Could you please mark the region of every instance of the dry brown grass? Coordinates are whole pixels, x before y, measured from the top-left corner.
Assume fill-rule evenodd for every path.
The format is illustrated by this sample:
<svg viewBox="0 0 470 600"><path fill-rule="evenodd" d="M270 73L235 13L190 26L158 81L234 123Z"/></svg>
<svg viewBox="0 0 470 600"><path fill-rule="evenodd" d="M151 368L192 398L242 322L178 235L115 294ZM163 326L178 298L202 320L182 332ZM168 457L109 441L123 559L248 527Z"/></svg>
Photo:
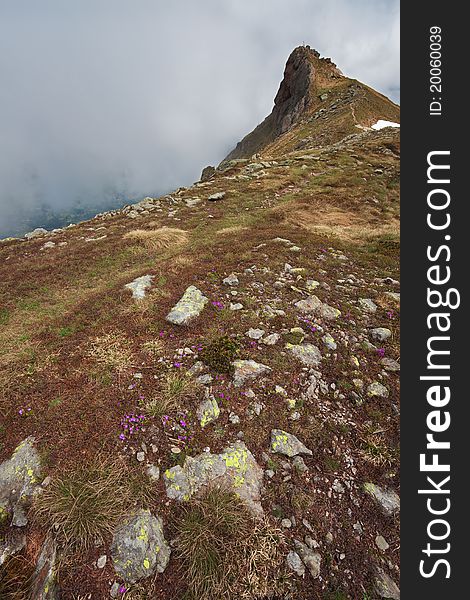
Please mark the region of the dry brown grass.
<svg viewBox="0 0 470 600"><path fill-rule="evenodd" d="M247 227L239 225L237 226L225 227L221 229L216 232L217 235L227 235L240 233L240 232L248 230L248 227Z"/></svg>
<svg viewBox="0 0 470 600"><path fill-rule="evenodd" d="M135 241L141 243L148 249L152 251L160 251L170 249L174 249L187 243L189 237L187 231L180 229L167 227L165 226L157 229L138 229L127 232L124 236L124 239Z"/></svg>
<svg viewBox="0 0 470 600"><path fill-rule="evenodd" d="M116 332L112 332L95 338L90 344L87 355L92 358L98 363L114 371L121 372L125 370L131 366L133 355L131 350L129 341L123 334Z"/></svg>
<svg viewBox="0 0 470 600"><path fill-rule="evenodd" d="M300 227L306 231L312 233L335 237L350 242L359 243L372 238L385 235L399 235L400 225L398 218L391 218L386 222L371 224L375 219L366 208L362 212L343 209L330 204L321 203L314 203L308 207L302 204L294 202L290 202L273 209L274 213L282 215L284 224Z"/></svg>

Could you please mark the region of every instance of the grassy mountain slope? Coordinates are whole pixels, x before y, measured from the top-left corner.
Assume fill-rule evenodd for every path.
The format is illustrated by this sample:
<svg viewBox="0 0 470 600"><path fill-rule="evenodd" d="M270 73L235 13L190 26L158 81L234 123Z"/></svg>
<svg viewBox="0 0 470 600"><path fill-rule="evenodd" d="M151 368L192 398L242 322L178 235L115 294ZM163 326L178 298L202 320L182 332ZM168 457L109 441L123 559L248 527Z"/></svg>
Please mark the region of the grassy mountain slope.
<svg viewBox="0 0 470 600"><path fill-rule="evenodd" d="M321 82L301 116L280 135L258 139L255 158L227 157L210 180L146 202L145 206L108 213L86 222L30 240L11 240L0 243L0 459L7 459L23 438L34 435L51 480L69 475L102 455L121 461L133 489L133 502L160 515L170 536L176 531L181 508L167 497L163 481L151 482L145 472L149 462L164 470L208 448L219 453L231 440L242 439L265 471L262 507L274 526L281 529L286 548L309 535L318 545L321 578L299 577L286 569L276 598L379 598L373 584L377 566L397 580L399 536L397 520L385 515L362 487L366 481L398 491L399 457L399 382L394 361L399 360L399 130L390 128L374 131L368 127L379 119L399 121L399 109L380 94L355 81L340 77ZM108 598L110 583L117 579L109 558L103 570L91 566L98 556L109 553L109 535L102 544L85 549L61 566L59 580L63 598ZM272 367L270 373L235 389L232 374L205 367L212 380L204 385L188 372L214 343L228 337L236 344L238 356ZM163 574L130 587L127 598L182 598L188 583L176 554ZM210 300L198 318L186 327L169 324L165 317L189 285L196 285ZM303 473L284 457L270 453L270 431L276 428L295 434L311 451ZM206 385L217 400L222 413L214 423L202 428L195 414ZM300 313L294 303L313 295L342 313L334 319ZM313 370L298 361L290 349L303 340L320 348L322 362ZM27 528L29 558L36 552L47 525L34 518ZM125 285L144 274L154 277L144 299L136 302ZM388 328L391 337L381 342L372 337L372 328ZM132 434L123 425L134 415L143 418ZM251 328L265 330L260 341L245 335ZM222 283L232 272L238 276L238 286ZM262 343L269 334L280 334L276 344ZM379 549L375 539L383 535L389 548ZM224 191L224 198L210 202L209 195ZM371 299L376 307L372 313L362 299ZM145 452L144 462L136 460L137 452ZM289 519L292 526L281 528L282 519ZM185 436L177 437L185 420Z"/></svg>

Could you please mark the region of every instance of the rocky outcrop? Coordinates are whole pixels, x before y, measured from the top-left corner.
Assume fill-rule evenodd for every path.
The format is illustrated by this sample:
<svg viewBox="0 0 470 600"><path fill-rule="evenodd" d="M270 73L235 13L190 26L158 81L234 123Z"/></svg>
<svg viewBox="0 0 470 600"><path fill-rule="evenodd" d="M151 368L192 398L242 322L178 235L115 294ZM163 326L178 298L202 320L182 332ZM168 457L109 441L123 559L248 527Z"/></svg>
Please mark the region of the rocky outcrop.
<svg viewBox="0 0 470 600"><path fill-rule="evenodd" d="M262 515L263 511L260 502L261 487L263 476L263 471L256 461L254 457L243 442L236 442L229 446L220 454L203 453L195 457L187 457L183 466L178 465L167 470L163 476L165 483L168 497L181 501L188 500L202 488L212 483L227 487L239 496L255 514Z"/></svg>
<svg viewBox="0 0 470 600"><path fill-rule="evenodd" d="M328 79L342 78L342 74L329 58L320 58L319 53L308 46L300 46L295 48L289 57L285 67L284 76L274 101L274 108L269 116L249 134L240 141L235 148L224 160L222 164L231 160L250 156L290 129L301 120L310 107L315 103L321 103L318 93L318 88Z"/></svg>

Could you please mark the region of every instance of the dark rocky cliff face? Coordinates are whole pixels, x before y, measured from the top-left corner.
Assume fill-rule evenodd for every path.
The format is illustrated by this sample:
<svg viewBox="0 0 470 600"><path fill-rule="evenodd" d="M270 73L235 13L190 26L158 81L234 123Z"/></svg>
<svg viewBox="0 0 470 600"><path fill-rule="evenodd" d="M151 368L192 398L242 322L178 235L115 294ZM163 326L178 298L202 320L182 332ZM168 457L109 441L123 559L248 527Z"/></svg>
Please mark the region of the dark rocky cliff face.
<svg viewBox="0 0 470 600"><path fill-rule="evenodd" d="M341 73L329 58L320 58L319 53L308 46L300 46L295 48L289 57L284 72L284 76L274 101L274 108L269 116L249 134L240 141L235 148L224 160L230 160L250 156L287 131L302 118L312 105L319 102L317 94L319 88L323 86L328 87L329 81L343 77Z"/></svg>

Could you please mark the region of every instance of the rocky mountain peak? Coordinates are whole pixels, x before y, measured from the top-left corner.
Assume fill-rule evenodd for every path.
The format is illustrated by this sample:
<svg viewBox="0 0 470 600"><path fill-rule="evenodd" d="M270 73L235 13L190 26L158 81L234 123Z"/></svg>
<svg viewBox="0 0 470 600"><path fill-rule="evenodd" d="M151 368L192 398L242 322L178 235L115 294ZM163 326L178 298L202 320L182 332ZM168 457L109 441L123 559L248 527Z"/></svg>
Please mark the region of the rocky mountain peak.
<svg viewBox="0 0 470 600"><path fill-rule="evenodd" d="M344 77L336 66L329 58L320 58L319 52L307 46L299 46L293 50L287 61L282 82L276 95L272 115L275 125L276 136L282 134L298 121L313 102L317 101L317 93L321 87L328 87L328 80Z"/></svg>
<svg viewBox="0 0 470 600"><path fill-rule="evenodd" d="M339 79L345 79L341 72L330 58L321 58L319 52L307 45L295 47L290 55L286 64L282 81L274 100L274 106L271 113L254 131L247 135L224 160L229 160L253 154L285 132L302 119L312 106L319 103L319 93L337 84Z"/></svg>

